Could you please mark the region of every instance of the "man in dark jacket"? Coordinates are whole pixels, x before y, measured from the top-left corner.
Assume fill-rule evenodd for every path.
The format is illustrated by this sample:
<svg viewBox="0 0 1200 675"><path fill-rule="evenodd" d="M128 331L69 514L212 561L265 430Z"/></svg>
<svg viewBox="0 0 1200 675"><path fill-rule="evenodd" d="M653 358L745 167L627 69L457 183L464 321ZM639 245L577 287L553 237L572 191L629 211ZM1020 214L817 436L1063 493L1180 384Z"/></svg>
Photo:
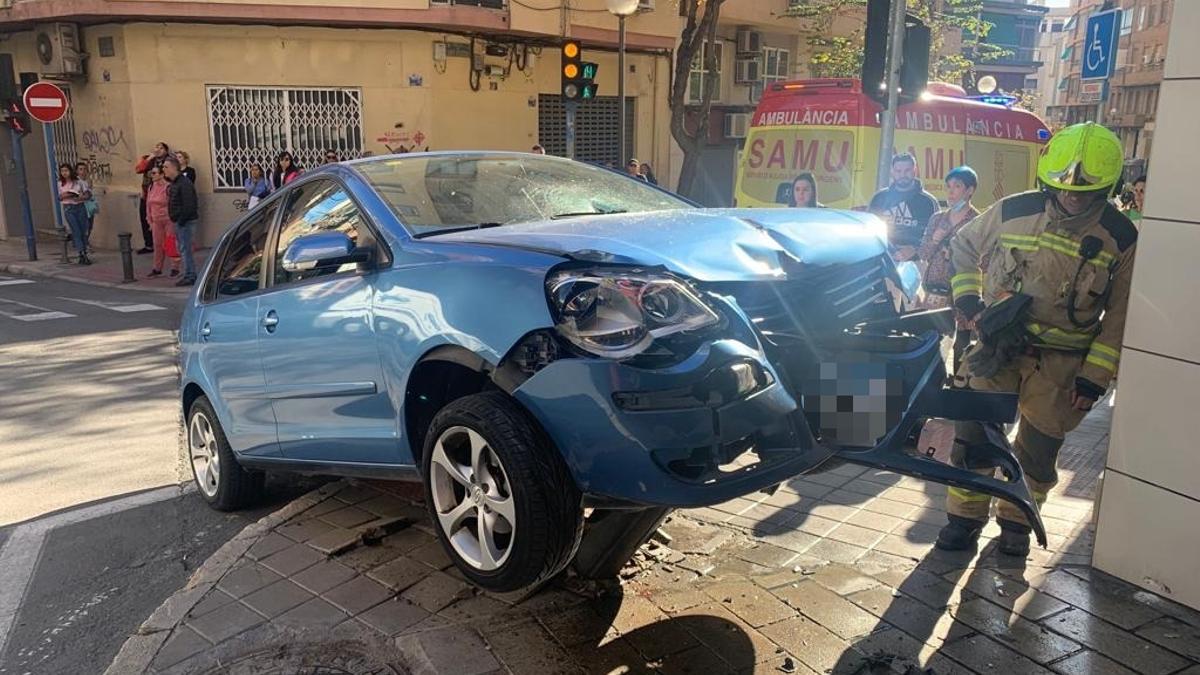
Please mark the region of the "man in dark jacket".
<svg viewBox="0 0 1200 675"><path fill-rule="evenodd" d="M175 228L177 246L183 261L183 277L175 284L179 286L190 286L196 282L196 272L193 251L193 243L199 222L198 199L194 184L182 172L178 160L172 157L165 160L163 166L164 175L170 183L168 190L168 214Z"/></svg>
<svg viewBox="0 0 1200 675"><path fill-rule="evenodd" d="M883 219L888 227L888 241L893 257L898 261L912 260L921 242L930 219L939 209L937 199L924 190L920 182L916 177L917 167L915 158L909 152L893 156L891 164L891 184L874 195L867 210Z"/></svg>

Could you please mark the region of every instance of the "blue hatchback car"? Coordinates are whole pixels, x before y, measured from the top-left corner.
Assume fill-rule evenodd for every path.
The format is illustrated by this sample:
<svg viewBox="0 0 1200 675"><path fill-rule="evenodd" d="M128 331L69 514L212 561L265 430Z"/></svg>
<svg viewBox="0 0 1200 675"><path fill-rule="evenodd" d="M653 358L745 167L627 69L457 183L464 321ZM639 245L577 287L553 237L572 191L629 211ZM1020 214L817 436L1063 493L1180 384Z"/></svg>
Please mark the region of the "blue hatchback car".
<svg viewBox="0 0 1200 675"><path fill-rule="evenodd" d="M251 501L267 470L421 481L443 546L464 575L483 588L505 591L536 585L573 562L583 574L612 574L675 508L717 504L847 460L992 494L1020 505L1045 541L1036 507L1002 433L991 440L999 478L955 468L916 451L909 440L926 417L1011 422L1015 416L1014 396L944 389L945 369L929 314L902 314L904 280L887 254L881 222L867 214L821 209L703 209L646 183L600 168L544 155L459 152L380 157L324 167L281 189L232 226L215 250L181 321L182 401L193 474L203 497L218 509L234 509Z"/></svg>

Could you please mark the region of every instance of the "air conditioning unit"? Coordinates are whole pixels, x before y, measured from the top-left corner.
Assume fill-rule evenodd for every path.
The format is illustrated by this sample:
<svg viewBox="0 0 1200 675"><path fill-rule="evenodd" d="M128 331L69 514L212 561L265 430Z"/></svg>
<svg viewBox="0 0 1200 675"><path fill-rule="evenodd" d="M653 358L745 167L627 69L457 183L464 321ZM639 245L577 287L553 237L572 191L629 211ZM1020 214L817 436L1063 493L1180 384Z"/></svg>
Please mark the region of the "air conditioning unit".
<svg viewBox="0 0 1200 675"><path fill-rule="evenodd" d="M647 12L655 10L655 0L638 0L638 12Z"/></svg>
<svg viewBox="0 0 1200 675"><path fill-rule="evenodd" d="M41 65L40 74L47 76L61 76L70 77L84 75L84 55L78 25L69 23L42 24L34 28L37 54Z"/></svg>
<svg viewBox="0 0 1200 675"><path fill-rule="evenodd" d="M762 46L762 33L744 27L737 30L736 35L737 52L740 54L757 54L761 52Z"/></svg>
<svg viewBox="0 0 1200 675"><path fill-rule="evenodd" d="M750 84L758 82L761 78L761 71L762 67L760 59L756 57L754 58L741 58L736 60L735 65L735 84Z"/></svg>
<svg viewBox="0 0 1200 675"><path fill-rule="evenodd" d="M726 113L724 117L724 137L734 139L746 137L751 117L751 113Z"/></svg>

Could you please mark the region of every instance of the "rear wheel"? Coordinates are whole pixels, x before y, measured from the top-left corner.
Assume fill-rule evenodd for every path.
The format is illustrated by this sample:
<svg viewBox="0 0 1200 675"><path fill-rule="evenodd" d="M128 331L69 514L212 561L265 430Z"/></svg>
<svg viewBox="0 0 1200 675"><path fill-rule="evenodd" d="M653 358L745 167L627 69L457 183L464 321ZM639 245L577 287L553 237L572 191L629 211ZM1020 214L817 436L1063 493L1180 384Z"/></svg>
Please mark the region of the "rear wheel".
<svg viewBox="0 0 1200 675"><path fill-rule="evenodd" d="M576 551L582 527L581 496L558 451L525 411L501 392L486 392L454 400L439 412L427 433L422 465L428 506L442 543L454 563L470 581L487 590L505 592L534 586L562 571Z"/></svg>
<svg viewBox="0 0 1200 675"><path fill-rule="evenodd" d="M188 413L187 426L187 446L194 479L201 495L212 507L224 511L236 510L249 504L261 494L264 482L263 473L248 471L240 466L230 447L209 400L201 395L193 403Z"/></svg>

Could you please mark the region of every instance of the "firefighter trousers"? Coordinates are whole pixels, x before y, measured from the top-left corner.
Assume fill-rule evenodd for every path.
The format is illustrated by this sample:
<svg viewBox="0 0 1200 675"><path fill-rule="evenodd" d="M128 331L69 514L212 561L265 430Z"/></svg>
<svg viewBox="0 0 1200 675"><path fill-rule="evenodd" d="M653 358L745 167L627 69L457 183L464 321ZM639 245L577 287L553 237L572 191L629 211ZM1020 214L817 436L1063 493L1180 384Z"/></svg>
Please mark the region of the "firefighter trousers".
<svg viewBox="0 0 1200 675"><path fill-rule="evenodd" d="M1065 436L1081 422L1087 412L1073 408L1071 402L1075 379L1084 364L1084 353L1040 350L1015 358L991 378L973 377L964 372L966 384L977 391L1018 392L1020 419L1013 450L1039 508L1044 503L1048 492L1057 482L1057 458ZM950 459L954 465L988 475L994 474L995 467L982 465L971 453L970 447L987 441L981 423L960 421L955 424L955 440ZM989 516L992 496L952 487L947 494L947 510L949 514L985 521ZM1001 500L997 507L997 519L1028 525L1025 517L1016 506Z"/></svg>

